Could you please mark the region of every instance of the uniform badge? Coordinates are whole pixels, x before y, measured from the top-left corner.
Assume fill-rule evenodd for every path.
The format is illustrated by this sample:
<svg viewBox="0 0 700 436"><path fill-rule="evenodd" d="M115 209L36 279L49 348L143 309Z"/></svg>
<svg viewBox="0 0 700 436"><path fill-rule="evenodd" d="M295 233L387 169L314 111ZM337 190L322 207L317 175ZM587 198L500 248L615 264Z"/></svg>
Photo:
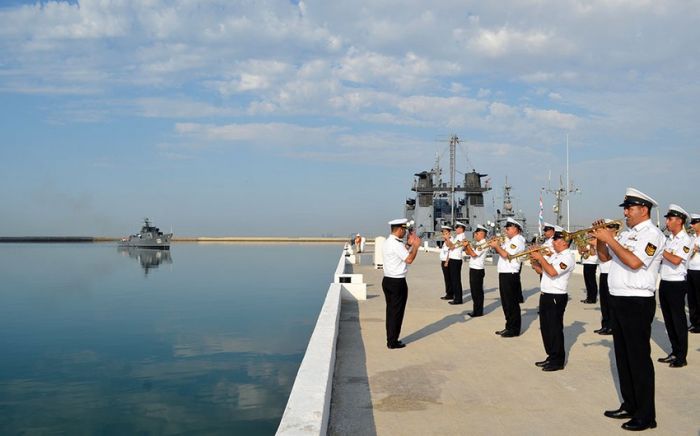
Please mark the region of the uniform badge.
<svg viewBox="0 0 700 436"><path fill-rule="evenodd" d="M683 248L684 253L687 253L685 254L689 253L690 249L689 247L685 246Z"/></svg>
<svg viewBox="0 0 700 436"><path fill-rule="evenodd" d="M564 263L562 261L559 265L559 266L561 270L565 270L567 267L568 266Z"/></svg>
<svg viewBox="0 0 700 436"><path fill-rule="evenodd" d="M515 249L518 247L514 244L511 244L510 247L511 249Z"/></svg>
<svg viewBox="0 0 700 436"><path fill-rule="evenodd" d="M655 253L657 249L657 247L651 243L648 243L645 248L645 253L649 256L653 256Z"/></svg>

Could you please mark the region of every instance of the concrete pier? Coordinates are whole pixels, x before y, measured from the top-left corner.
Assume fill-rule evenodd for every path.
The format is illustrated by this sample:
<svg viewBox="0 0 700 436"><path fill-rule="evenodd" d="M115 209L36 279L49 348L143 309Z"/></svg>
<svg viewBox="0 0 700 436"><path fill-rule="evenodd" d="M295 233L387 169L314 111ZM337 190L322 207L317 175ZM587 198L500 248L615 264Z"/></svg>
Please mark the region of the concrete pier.
<svg viewBox="0 0 700 436"><path fill-rule="evenodd" d="M624 421L603 417L603 410L617 408L621 403L617 387L612 337L592 333L601 326L599 305L582 304L585 292L582 275L573 273L569 285L569 300L565 315L567 362L564 371L544 372L533 363L546 357L541 340L537 310L539 296L538 277L526 263L522 275L525 302L522 306L523 327L521 337L502 338L493 332L504 328L504 317L499 299L496 266L487 266L485 284L485 316L472 319L467 314L472 308L466 263L463 269L464 305L453 306L438 298L445 293L437 254L421 252L408 273L409 296L401 337L407 348L387 350L385 332L385 302L381 287L382 271L373 269L371 254L365 254L352 272L363 274L367 289L367 301L342 301L328 434L337 435L545 435L580 435L627 434L620 427ZM652 353L656 374L656 406L658 427L651 434L678 435L700 435L700 335L690 333L688 366L677 369L656 362L657 357L666 357L671 347L658 308L652 331Z"/></svg>

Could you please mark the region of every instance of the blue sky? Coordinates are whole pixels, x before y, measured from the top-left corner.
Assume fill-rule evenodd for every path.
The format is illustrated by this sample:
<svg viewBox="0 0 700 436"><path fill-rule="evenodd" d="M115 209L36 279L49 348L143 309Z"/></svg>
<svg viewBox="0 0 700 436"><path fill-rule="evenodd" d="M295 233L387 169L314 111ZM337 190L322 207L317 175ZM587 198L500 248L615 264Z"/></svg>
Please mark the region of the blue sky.
<svg viewBox="0 0 700 436"><path fill-rule="evenodd" d="M453 132L462 139L457 168L488 173L494 188L485 202L498 205L506 176L513 185L516 205L535 224L540 190L551 173L554 185L565 168L565 137L569 136L572 180L582 192L572 197L571 224L586 224L600 216L620 217L619 202L627 186L635 186L658 200L664 210L670 202L700 213L695 167L700 157L698 138L700 3L687 1L615 0L526 0L497 2L445 1L430 5L417 1L290 1L100 0L38 3L12 0L0 5L0 235L125 235L135 230L144 215L180 235L345 235L358 231L371 235L386 233L386 221L402 215L415 172L429 169L437 152L446 159L447 139ZM551 196L545 196L545 220L553 220Z"/></svg>

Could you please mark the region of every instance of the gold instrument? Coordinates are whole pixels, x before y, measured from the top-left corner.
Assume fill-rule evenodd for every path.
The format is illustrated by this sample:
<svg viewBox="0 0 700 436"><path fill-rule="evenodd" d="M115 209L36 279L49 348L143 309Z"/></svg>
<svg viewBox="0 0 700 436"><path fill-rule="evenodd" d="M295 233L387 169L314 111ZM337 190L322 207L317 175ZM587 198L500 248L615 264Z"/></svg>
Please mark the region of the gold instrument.
<svg viewBox="0 0 700 436"><path fill-rule="evenodd" d="M687 234L690 236L696 236L696 232L694 227L693 226L689 226L689 228L687 230Z"/></svg>
<svg viewBox="0 0 700 436"><path fill-rule="evenodd" d="M535 252L541 252L545 256L550 256L552 253L549 247L545 246L538 246L522 252L515 254L509 254L507 257L508 260L518 259L525 256L528 256Z"/></svg>
<svg viewBox="0 0 700 436"><path fill-rule="evenodd" d="M505 240L505 236L495 236L489 239L485 239L477 243L472 243L472 241L465 240L463 243L464 247L470 246L474 249L487 249L492 241L497 241L502 244Z"/></svg>
<svg viewBox="0 0 700 436"><path fill-rule="evenodd" d="M598 229L605 228L609 228L614 230L616 235L623 228L623 224L622 220L616 220L587 228L586 228L573 232L562 231L562 235L567 242L573 242L578 247L582 249L586 249L588 244L588 234Z"/></svg>

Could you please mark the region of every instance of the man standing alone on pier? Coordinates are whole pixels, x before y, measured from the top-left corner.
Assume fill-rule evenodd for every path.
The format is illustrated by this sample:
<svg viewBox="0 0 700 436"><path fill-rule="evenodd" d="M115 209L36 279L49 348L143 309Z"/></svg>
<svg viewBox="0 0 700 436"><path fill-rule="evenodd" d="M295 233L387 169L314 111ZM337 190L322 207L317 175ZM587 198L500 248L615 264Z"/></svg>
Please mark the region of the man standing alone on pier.
<svg viewBox="0 0 700 436"><path fill-rule="evenodd" d="M408 269L407 265L414 261L422 240L412 232L408 235L407 243L411 250L404 245L403 239L408 231L407 227L408 219L397 219L389 222L391 234L383 245L383 269L384 275L382 286L386 302L386 320L387 348L392 349L402 348L406 345L399 340L400 332L406 306L408 291L406 276Z"/></svg>

